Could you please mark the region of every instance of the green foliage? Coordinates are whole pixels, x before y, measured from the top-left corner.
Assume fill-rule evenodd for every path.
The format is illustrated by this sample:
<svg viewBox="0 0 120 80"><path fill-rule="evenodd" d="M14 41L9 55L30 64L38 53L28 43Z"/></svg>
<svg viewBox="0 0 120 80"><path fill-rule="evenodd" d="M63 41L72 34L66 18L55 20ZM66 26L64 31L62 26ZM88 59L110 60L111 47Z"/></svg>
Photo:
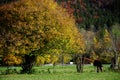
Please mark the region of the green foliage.
<svg viewBox="0 0 120 80"><path fill-rule="evenodd" d="M113 24L112 34L116 36L116 37L120 37L120 27L119 29L120 24L115 24L114 26Z"/></svg>
<svg viewBox="0 0 120 80"><path fill-rule="evenodd" d="M10 68L12 69L8 68L5 72L5 74L17 74L18 73L16 69L14 69Z"/></svg>

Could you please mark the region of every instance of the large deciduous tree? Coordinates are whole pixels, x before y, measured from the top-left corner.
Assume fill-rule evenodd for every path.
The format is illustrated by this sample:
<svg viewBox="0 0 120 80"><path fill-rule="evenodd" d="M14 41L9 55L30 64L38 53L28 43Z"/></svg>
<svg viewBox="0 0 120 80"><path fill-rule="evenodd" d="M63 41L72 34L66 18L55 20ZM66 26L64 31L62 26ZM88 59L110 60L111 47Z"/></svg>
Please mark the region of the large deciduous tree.
<svg viewBox="0 0 120 80"><path fill-rule="evenodd" d="M71 51L78 50L81 52L84 50L84 44L81 36L75 24L75 22L73 18L69 16L65 10L57 5L58 4L53 1L55 0L19 0L18 1L9 3L4 5L1 5L0 8L0 55L2 55L5 61L10 59L7 59L9 55L20 56L22 57L22 64L23 72L29 72L32 68L36 59L36 56L41 55L39 56L45 55L41 58L43 59L47 54L52 54L54 55L54 51L51 52L51 50L57 50L60 51L60 54L64 52L69 53L71 53ZM52 62L55 62L53 59ZM44 61L45 60L41 61L44 62ZM14 65L14 63L11 64ZM77 43L76 41L77 39Z"/></svg>
<svg viewBox="0 0 120 80"><path fill-rule="evenodd" d="M112 39L111 37L112 41L112 48L114 55L113 53L113 58L111 60L111 68L114 69L118 69L119 67L119 61L120 53L119 55L120 49L120 24L116 24L112 26L114 27L113 28L111 32L112 36L111 34Z"/></svg>

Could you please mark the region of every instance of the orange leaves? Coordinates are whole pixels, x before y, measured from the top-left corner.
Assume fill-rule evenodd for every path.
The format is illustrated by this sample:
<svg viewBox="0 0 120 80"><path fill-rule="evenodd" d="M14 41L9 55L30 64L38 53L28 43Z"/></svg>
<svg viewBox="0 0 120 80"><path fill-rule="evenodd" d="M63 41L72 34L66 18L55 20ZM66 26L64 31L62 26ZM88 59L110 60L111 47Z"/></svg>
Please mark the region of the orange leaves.
<svg viewBox="0 0 120 80"><path fill-rule="evenodd" d="M16 56L15 56L12 54L8 54L8 55L4 57L3 62L4 60L5 64L10 65L18 65L22 63L22 61L20 57Z"/></svg>

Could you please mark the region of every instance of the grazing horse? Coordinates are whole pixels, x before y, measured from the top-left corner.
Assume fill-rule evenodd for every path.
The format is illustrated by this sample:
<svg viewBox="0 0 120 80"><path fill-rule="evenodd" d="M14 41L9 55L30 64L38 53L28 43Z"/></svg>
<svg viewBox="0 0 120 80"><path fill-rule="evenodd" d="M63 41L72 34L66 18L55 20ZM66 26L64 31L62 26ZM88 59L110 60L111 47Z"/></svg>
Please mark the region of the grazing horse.
<svg viewBox="0 0 120 80"><path fill-rule="evenodd" d="M101 71L102 73L102 64L99 58L95 59L95 60L88 58L84 58L85 61L86 59L89 63L93 62L93 66L96 68L97 72Z"/></svg>
<svg viewBox="0 0 120 80"><path fill-rule="evenodd" d="M100 60L99 59L95 59L97 60L94 60L93 64L96 68L97 66L97 72L101 71L102 73L102 64Z"/></svg>

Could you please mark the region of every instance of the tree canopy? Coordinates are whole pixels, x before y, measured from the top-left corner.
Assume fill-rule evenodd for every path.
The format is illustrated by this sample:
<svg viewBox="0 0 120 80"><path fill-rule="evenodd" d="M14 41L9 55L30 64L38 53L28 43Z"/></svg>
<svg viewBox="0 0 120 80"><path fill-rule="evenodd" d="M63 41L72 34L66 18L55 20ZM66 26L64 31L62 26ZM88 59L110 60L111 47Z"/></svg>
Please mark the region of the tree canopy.
<svg viewBox="0 0 120 80"><path fill-rule="evenodd" d="M19 1L13 2L0 6L0 54L4 56L6 56L9 54L24 56L26 54L31 55L31 53L33 53L32 55L50 54L51 50L60 50L67 51L67 53L70 53L72 51L75 52L76 47L74 46L77 46L77 48L82 54L82 52L84 49L85 48L83 38L76 26L73 17L71 17L67 14L66 10L60 7L53 0L47 1L49 0L21 0ZM71 48L71 51L68 51L70 50Z"/></svg>

